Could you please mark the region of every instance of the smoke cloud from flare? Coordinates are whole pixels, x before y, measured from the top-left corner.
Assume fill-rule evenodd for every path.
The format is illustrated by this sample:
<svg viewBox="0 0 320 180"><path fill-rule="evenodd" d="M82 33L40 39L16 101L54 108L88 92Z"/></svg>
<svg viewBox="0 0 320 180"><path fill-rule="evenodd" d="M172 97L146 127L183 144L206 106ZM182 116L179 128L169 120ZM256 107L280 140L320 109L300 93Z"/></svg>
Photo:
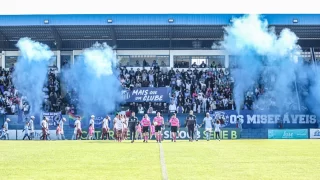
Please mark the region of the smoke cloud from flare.
<svg viewBox="0 0 320 180"><path fill-rule="evenodd" d="M75 60L75 64L69 69L64 70L63 74L64 80L68 87L68 90L74 89L79 98L79 104L77 105L84 115L93 114L105 114L115 110L117 105L122 101L122 97L121 86L120 82L118 78L119 73L116 67L117 63L116 55L111 47L109 47L106 43L102 44L96 43L91 48L85 49L81 57L76 59Z"/></svg>
<svg viewBox="0 0 320 180"><path fill-rule="evenodd" d="M240 18L233 19L233 25L225 27L225 31L224 40L220 42L221 46L231 55L238 57L234 60L230 60L230 64L237 67L231 70L231 74L235 81L233 93L238 113L240 112L241 107L244 102L247 91L254 92L254 89L257 85L258 80L269 92L264 99L263 94L261 100L261 101L266 98L274 102L280 109L285 107L287 102L293 99L297 100L291 85L295 82L295 73L299 68L298 56L300 55L300 48L297 44L298 38L295 34L288 29L282 30L279 36L277 36L274 29L268 27L268 22L264 20L258 15L246 15ZM259 104L259 100L255 100L255 104Z"/></svg>
<svg viewBox="0 0 320 180"><path fill-rule="evenodd" d="M288 29L283 29L278 37L273 29L268 29L268 21L264 20L258 15L247 15L241 18L235 19L234 18L232 26L225 27L226 32L224 40L221 44L227 51L233 54L240 55L244 55L243 51L248 52L248 51L256 54L265 56L266 55L270 57L284 57L288 56L292 52L297 50L297 45L298 37L292 32Z"/></svg>
<svg viewBox="0 0 320 180"><path fill-rule="evenodd" d="M47 45L37 42L33 41L29 38L21 38L16 45L20 51L20 56L15 66L12 79L15 87L22 95L26 97L30 105L30 110L31 114L39 113L41 109L44 96L43 89L47 76L48 67L49 61L54 54Z"/></svg>

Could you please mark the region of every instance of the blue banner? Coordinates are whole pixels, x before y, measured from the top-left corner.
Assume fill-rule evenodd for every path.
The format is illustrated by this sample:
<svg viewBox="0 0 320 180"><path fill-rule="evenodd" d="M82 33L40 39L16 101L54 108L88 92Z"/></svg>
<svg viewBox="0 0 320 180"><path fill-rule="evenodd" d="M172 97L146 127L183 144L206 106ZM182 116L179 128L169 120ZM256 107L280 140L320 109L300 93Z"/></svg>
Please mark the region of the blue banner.
<svg viewBox="0 0 320 180"><path fill-rule="evenodd" d="M293 128L297 129L302 128L314 128L318 127L319 119L316 115L312 114L305 114L298 112L290 112L283 114L258 111L244 110L239 113L233 110L225 110L220 111L213 111L212 114L213 118L218 119L222 119L222 126L231 128L236 127L237 123L237 117L242 124L242 129L255 129L276 128L280 128L280 126L283 128L289 129ZM199 119L197 118L197 119L199 123Z"/></svg>
<svg viewBox="0 0 320 180"><path fill-rule="evenodd" d="M11 120L9 124L9 126L12 125L22 125L22 127L25 123L26 122L30 120L30 116L32 115L27 115L20 114L16 115L5 115L5 118L9 118ZM40 115L36 115L38 114L34 115L35 116L34 125L36 125L40 124L41 120L40 119Z"/></svg>
<svg viewBox="0 0 320 180"><path fill-rule="evenodd" d="M169 87L164 87L156 88L147 87L143 88L133 88L132 90L124 91L123 92L123 96L126 102L170 102L171 88Z"/></svg>
<svg viewBox="0 0 320 180"><path fill-rule="evenodd" d="M269 129L268 132L268 139L308 139L308 129L283 129L279 130Z"/></svg>
<svg viewBox="0 0 320 180"><path fill-rule="evenodd" d="M320 118L313 114L305 114L297 112L295 113L292 112L283 114L275 113L261 112L246 110L241 111L239 115L235 110L217 110L210 113L213 118L222 120L222 127L229 128L237 128L237 118L239 118L241 125L243 129L276 129L280 128L280 122L282 129L299 129L318 128ZM106 115L102 113L100 114L95 114L95 128L101 128L101 122ZM18 115L7 115L11 120L10 125L22 125L25 123L18 121ZM88 127L89 125L90 115L82 116L82 127ZM186 116L189 114L179 114L178 112L177 117L180 121L180 125L183 126L185 122ZM202 123L206 113L195 113L197 120L198 124ZM70 116L65 116L68 121L69 119L69 124L72 128L76 118ZM162 114L162 115L167 123L170 118L172 114ZM40 124L40 115L35 115L36 119L35 124ZM143 114L136 114L139 120L143 119L142 118ZM157 114L149 114L151 121ZM111 122L113 119L115 114L110 114ZM112 127L112 123L110 123L108 127ZM24 118L21 119L24 120Z"/></svg>
<svg viewBox="0 0 320 180"><path fill-rule="evenodd" d="M94 128L102 128L102 124L103 120L105 117L101 116L96 116L94 122Z"/></svg>
<svg viewBox="0 0 320 180"><path fill-rule="evenodd" d="M43 113L41 117L46 117L48 119L48 123L49 127L56 127L62 119L62 115L61 112L45 112L47 113ZM40 124L41 126L41 121Z"/></svg>

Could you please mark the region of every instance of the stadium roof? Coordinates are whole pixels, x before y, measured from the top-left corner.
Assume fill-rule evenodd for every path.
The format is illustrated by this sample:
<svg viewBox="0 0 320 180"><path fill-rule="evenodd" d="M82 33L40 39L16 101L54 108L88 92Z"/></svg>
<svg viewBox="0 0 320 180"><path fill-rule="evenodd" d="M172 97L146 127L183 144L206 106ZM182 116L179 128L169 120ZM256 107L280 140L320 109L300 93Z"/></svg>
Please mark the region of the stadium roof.
<svg viewBox="0 0 320 180"><path fill-rule="evenodd" d="M231 23L232 17L240 17L244 15L240 14L157 14L117 14L103 15L6 15L0 16L0 49L7 50L15 49L15 43L22 37L29 37L37 41L43 42L47 44L53 49L69 50L76 49L82 49L90 46L95 42L107 42L110 46L115 46L119 49L190 49L194 48L193 41L201 41L201 48L210 48L213 42L222 40L223 36L223 27ZM277 34L284 28L290 28L300 39L301 46L318 46L318 40L320 40L320 15L304 14L305 15L291 14L284 14L280 15L272 14L262 15L268 22L270 26L274 26Z"/></svg>

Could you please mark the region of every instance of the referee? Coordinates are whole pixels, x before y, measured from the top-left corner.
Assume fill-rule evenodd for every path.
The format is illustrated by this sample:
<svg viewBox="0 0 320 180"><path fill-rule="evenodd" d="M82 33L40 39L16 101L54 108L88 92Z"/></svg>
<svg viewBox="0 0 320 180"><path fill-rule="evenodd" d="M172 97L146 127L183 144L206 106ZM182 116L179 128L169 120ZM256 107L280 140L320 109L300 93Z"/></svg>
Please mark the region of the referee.
<svg viewBox="0 0 320 180"><path fill-rule="evenodd" d="M129 123L128 121L130 134L131 142L132 143L133 143L136 135L136 129L135 131L136 124L137 126L139 122L137 117L135 116L135 112L133 111L130 118L129 119Z"/></svg>
<svg viewBox="0 0 320 180"><path fill-rule="evenodd" d="M189 139L190 137L189 141L192 142L194 138L194 130L196 123L196 117L197 116L193 115L193 111L191 109L190 112L188 116L186 118L186 126L188 129Z"/></svg>

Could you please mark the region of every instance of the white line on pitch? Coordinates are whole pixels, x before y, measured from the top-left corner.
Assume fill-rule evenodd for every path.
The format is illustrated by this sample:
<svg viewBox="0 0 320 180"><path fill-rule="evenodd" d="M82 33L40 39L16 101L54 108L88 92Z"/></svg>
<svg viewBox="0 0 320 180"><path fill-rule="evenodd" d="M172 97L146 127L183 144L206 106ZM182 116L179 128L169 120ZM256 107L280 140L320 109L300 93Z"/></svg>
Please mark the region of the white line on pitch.
<svg viewBox="0 0 320 180"><path fill-rule="evenodd" d="M165 162L164 153L162 146L162 145L163 144L159 143L160 153L160 159L162 174L162 179L164 180L168 180L168 176Z"/></svg>

